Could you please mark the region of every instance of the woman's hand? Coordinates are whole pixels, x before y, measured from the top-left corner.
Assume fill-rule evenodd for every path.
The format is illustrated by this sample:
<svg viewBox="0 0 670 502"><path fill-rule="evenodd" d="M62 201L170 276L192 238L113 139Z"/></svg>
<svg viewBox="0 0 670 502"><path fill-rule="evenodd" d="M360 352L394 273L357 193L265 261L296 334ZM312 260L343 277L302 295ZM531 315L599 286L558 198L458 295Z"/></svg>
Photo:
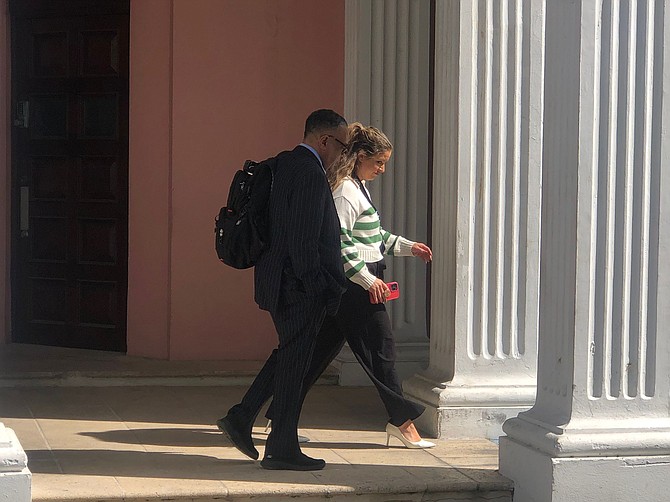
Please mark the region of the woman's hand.
<svg viewBox="0 0 670 502"><path fill-rule="evenodd" d="M376 304L382 303L386 302L386 298L390 295L390 291L388 287L385 282L378 278L377 278L373 284L368 290L370 297L371 303Z"/></svg>
<svg viewBox="0 0 670 502"><path fill-rule="evenodd" d="M416 242L412 247L411 250L413 256L421 258L424 262L429 263L432 259L432 252L430 248L425 244Z"/></svg>

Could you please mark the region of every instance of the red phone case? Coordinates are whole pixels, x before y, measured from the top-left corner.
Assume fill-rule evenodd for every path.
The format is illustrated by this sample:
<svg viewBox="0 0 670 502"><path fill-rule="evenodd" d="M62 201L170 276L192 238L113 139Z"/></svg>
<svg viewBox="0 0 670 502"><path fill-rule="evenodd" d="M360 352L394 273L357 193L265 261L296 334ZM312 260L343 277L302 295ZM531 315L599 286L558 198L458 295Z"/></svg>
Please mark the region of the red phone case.
<svg viewBox="0 0 670 502"><path fill-rule="evenodd" d="M397 282L388 282L387 285L390 291L390 295L385 299L388 301L393 300L399 298L400 294L399 287ZM372 297L371 295L370 298L371 303L373 302Z"/></svg>
<svg viewBox="0 0 670 502"><path fill-rule="evenodd" d="M390 292L389 298L388 296L387 300L393 300L399 298L400 294L399 287L397 282L390 282L386 284L389 288Z"/></svg>

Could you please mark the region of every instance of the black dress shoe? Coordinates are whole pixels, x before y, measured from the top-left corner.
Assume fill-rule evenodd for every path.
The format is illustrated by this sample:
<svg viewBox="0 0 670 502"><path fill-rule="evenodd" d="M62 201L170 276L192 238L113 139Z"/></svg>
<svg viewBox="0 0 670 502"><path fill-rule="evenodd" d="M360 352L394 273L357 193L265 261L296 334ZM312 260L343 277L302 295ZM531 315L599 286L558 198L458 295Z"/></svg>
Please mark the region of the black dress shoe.
<svg viewBox="0 0 670 502"><path fill-rule="evenodd" d="M305 471L320 470L324 468L326 464L325 460L312 458L301 453L294 457L279 457L267 454L260 464L264 469L273 470L284 470Z"/></svg>
<svg viewBox="0 0 670 502"><path fill-rule="evenodd" d="M253 443L251 436L251 431L246 431L236 423L236 421L227 415L216 422L217 426L239 451L254 460L258 459L259 453Z"/></svg>

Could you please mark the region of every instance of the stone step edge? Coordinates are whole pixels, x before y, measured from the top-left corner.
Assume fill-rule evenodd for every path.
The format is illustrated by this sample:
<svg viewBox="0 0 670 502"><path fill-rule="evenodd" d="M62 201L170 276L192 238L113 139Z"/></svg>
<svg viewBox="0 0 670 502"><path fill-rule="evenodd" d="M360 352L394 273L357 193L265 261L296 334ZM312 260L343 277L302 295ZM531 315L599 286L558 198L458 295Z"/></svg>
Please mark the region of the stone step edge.
<svg viewBox="0 0 670 502"><path fill-rule="evenodd" d="M31 502L163 502L167 501L176 502L219 502L223 501L238 502L277 502L293 500L298 500L302 502L314 502L326 500L333 502L387 502L401 502L425 500L429 501L452 502L462 501L475 502L512 502L513 488L507 486L498 488L485 489L423 490L412 491L408 489L399 492L362 490L347 490L327 489L320 493L315 491L305 492L292 492L244 493L172 495L162 494L149 497L145 495L116 497L88 497L74 496L74 498L52 497L41 497L33 498Z"/></svg>
<svg viewBox="0 0 670 502"><path fill-rule="evenodd" d="M256 373L217 374L203 375L153 375L96 373L64 372L46 374L24 375L13 377L0 377L0 388L13 387L106 387L129 386L249 386L255 377ZM339 375L331 373L324 373L315 384L318 385L339 385Z"/></svg>

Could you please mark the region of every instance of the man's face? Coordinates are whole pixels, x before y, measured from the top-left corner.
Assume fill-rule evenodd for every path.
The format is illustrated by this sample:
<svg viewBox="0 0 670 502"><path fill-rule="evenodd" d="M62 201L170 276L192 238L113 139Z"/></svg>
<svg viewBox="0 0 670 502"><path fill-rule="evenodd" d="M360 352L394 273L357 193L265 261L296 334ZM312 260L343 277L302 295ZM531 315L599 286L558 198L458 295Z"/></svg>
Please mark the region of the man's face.
<svg viewBox="0 0 670 502"><path fill-rule="evenodd" d="M324 168L327 168L333 164L346 149L347 145L347 137L348 131L347 127L342 126L321 136L321 140L323 147L323 158Z"/></svg>

